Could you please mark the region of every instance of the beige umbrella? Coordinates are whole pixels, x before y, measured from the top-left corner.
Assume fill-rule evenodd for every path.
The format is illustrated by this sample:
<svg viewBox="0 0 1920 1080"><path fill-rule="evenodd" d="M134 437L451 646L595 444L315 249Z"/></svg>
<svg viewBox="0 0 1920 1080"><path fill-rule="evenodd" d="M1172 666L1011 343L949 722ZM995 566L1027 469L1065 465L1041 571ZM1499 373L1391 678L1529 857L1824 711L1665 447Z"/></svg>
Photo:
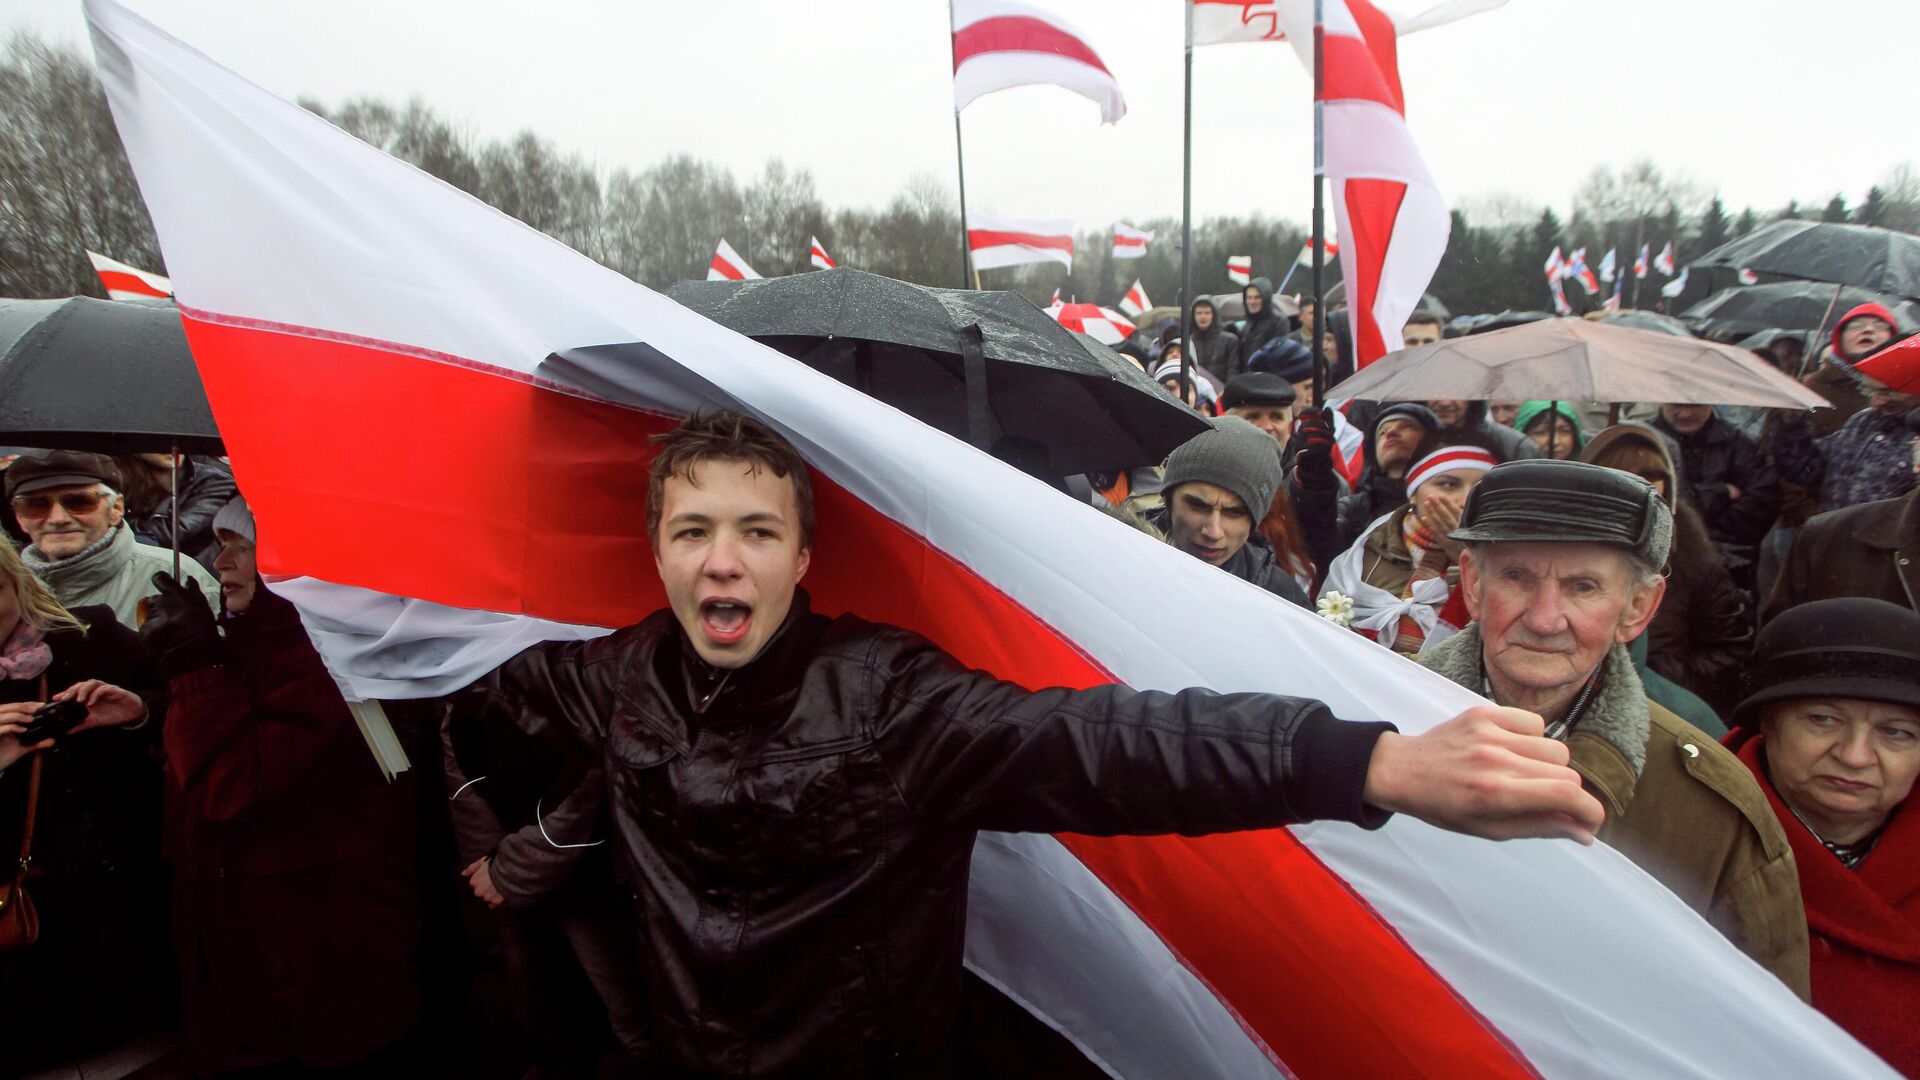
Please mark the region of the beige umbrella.
<svg viewBox="0 0 1920 1080"><path fill-rule="evenodd" d="M1739 405L1807 409L1826 407L1830 403L1744 348L1577 318L1555 318L1390 353L1328 391L1328 398L1392 401L1524 399L1579 402Z"/></svg>

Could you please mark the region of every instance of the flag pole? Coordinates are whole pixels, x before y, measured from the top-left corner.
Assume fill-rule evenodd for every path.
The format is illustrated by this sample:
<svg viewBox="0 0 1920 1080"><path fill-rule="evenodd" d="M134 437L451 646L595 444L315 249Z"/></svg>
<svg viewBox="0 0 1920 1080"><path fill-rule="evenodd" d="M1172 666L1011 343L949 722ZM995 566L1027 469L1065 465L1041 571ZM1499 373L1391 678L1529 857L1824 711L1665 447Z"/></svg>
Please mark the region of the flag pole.
<svg viewBox="0 0 1920 1080"><path fill-rule="evenodd" d="M1324 89L1324 0L1314 0L1313 60L1314 64L1313 144L1314 150L1312 221L1312 251L1311 272L1315 315L1313 332L1311 336L1313 406L1323 408L1328 373L1324 345L1326 329L1329 325L1324 296L1324 203L1323 196L1325 164L1322 96Z"/></svg>
<svg viewBox="0 0 1920 1080"><path fill-rule="evenodd" d="M965 189L964 150L962 135L961 110L956 101L954 111L960 223L959 234L961 251L962 289L970 286L977 291L980 287L978 272L972 266L967 220ZM957 69L957 45L954 39L954 18L953 1L949 0L949 22L950 54L953 64Z"/></svg>
<svg viewBox="0 0 1920 1080"><path fill-rule="evenodd" d="M1194 306L1191 257L1192 243L1191 214L1192 108L1191 104L1193 71L1194 19L1192 0L1185 0L1184 99L1182 251L1181 258L1181 363L1179 383L1183 400L1191 390L1190 371L1193 360L1191 314Z"/></svg>

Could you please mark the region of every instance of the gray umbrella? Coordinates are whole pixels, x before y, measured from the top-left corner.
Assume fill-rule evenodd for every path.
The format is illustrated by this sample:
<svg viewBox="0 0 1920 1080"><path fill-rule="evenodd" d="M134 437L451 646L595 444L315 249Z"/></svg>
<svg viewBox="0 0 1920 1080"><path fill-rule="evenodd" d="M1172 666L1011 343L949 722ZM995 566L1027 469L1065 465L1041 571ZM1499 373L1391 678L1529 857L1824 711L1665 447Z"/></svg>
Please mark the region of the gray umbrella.
<svg viewBox="0 0 1920 1080"><path fill-rule="evenodd" d="M1776 222L1720 246L1692 261L1691 265L1728 269L1743 269L1839 285L1849 285L1895 296L1920 298L1920 237L1877 227L1834 223L1787 220Z"/></svg>
<svg viewBox="0 0 1920 1080"><path fill-rule="evenodd" d="M1330 390L1328 397L1370 400L1505 399L1739 405L1809 409L1827 405L1824 399L1746 350L1701 339L1598 323L1578 318L1554 318L1405 350L1381 359Z"/></svg>
<svg viewBox="0 0 1920 1080"><path fill-rule="evenodd" d="M74 297L61 300L0 299L0 441L20 445L120 453L171 451L219 455L225 452L176 310L171 304L154 305Z"/></svg>
<svg viewBox="0 0 1920 1080"><path fill-rule="evenodd" d="M1207 428L1204 420L1169 395L1129 361L1092 352L1087 344L1017 292L951 290L920 286L849 268L742 282L678 282L667 290L668 297L722 325L760 341L933 426L985 449L1004 436L1020 436L1047 448L1051 467L1062 475L1160 462L1171 449Z"/></svg>

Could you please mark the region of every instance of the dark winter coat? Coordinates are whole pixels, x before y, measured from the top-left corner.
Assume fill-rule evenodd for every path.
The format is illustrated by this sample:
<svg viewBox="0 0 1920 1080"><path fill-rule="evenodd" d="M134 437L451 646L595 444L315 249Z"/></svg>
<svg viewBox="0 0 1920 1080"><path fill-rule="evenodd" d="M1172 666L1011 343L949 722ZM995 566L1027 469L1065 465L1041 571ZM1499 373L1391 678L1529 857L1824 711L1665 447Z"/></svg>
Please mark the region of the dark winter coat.
<svg viewBox="0 0 1920 1080"><path fill-rule="evenodd" d="M1791 482L1819 489L1819 510L1823 513L1867 502L1898 498L1915 488L1911 446L1914 436L1903 418L1870 408L1858 412L1832 434L1816 439L1808 423L1799 419L1775 426L1773 449L1782 475Z"/></svg>
<svg viewBox="0 0 1920 1080"><path fill-rule="evenodd" d="M104 884L142 864L160 869L161 834L158 816L162 775L158 750L163 725L161 679L137 633L119 623L107 605L90 605L70 609L89 629L53 631L45 637L54 657L46 674L49 695L88 679L98 679L142 695L153 714L138 729L96 729L59 740L45 755L33 858L39 873L52 878L97 880ZM30 759L24 759L0 776L0 845L16 844L22 828ZM39 701L39 678L0 681L0 702ZM4 857L9 868L18 849L6 847Z"/></svg>
<svg viewBox="0 0 1920 1080"><path fill-rule="evenodd" d="M1645 697L1625 646L1615 645L1604 661L1603 684L1567 740L1571 766L1607 812L1599 837L1649 873L1804 1000L1808 998L1808 941L1793 853L1762 792L1731 752ZM1476 692L1483 686L1482 635L1477 622L1419 656L1420 664Z"/></svg>
<svg viewBox="0 0 1920 1080"><path fill-rule="evenodd" d="M1280 566L1270 542L1258 530L1250 532L1246 544L1218 568L1297 605L1313 611L1314 604L1298 581ZM1170 511L1163 505L1146 513L1144 519L1163 539L1168 535Z"/></svg>
<svg viewBox="0 0 1920 1080"><path fill-rule="evenodd" d="M1202 834L1327 817L1376 824L1384 817L1361 802L1366 763L1384 726L1339 722L1320 703L1265 695L1137 692L1122 686L1029 691L968 669L915 634L849 617L815 616L800 592L787 621L753 662L722 675L696 663L670 610L597 641L547 644L524 651L475 687L498 700L493 715L539 739L569 735L602 756L618 857L636 892L636 933L643 926L660 1074L924 1076L947 1072L960 989L968 871L976 830Z"/></svg>
<svg viewBox="0 0 1920 1080"><path fill-rule="evenodd" d="M212 457L190 456L181 461L179 476L179 544L181 552L205 567L210 567L221 549L211 526L218 511L238 494L230 469ZM170 550L174 545L173 516L174 499L170 489L151 513L132 521L138 539L144 543Z"/></svg>
<svg viewBox="0 0 1920 1080"><path fill-rule="evenodd" d="M1763 623L1796 605L1820 599L1850 596L1876 598L1920 611L1920 493L1920 488L1902 498L1866 503L1814 517L1799 531L1763 611Z"/></svg>
<svg viewBox="0 0 1920 1080"><path fill-rule="evenodd" d="M1206 331L1200 330L1196 319L1189 312L1189 324L1193 329L1187 340L1189 345L1187 354L1190 361L1215 373L1224 381L1242 373L1245 367L1239 336L1229 329L1215 310L1212 324ZM1212 302L1204 297L1195 300L1193 307L1205 304L1210 310L1214 310Z"/></svg>
<svg viewBox="0 0 1920 1080"><path fill-rule="evenodd" d="M1749 565L1754 561L1758 542L1772 526L1779 513L1779 478L1763 447L1718 416L1712 416L1701 429L1690 434L1680 434L1659 414L1650 421L1652 426L1675 441L1680 450L1684 494L1699 512L1710 534L1734 566ZM1729 484L1739 489L1742 497L1734 499L1728 489Z"/></svg>
<svg viewBox="0 0 1920 1080"><path fill-rule="evenodd" d="M1742 683L1751 654L1754 631L1752 609L1745 593L1736 586L1693 507L1683 503L1675 513L1674 548L1669 560L1668 589L1648 630L1648 664L1652 669L1699 696L1721 716L1728 715L1743 693Z"/></svg>
<svg viewBox="0 0 1920 1080"><path fill-rule="evenodd" d="M421 1007L415 954L419 940L411 776L384 780L354 719L288 602L260 586L246 614L226 619L227 661L171 679L171 712L165 734L176 888L175 924L188 1058L198 1070L220 1069L289 1059L307 1067L328 1068L355 1062L395 1041L417 1023Z"/></svg>
<svg viewBox="0 0 1920 1080"><path fill-rule="evenodd" d="M1920 1026L1915 1023L1914 1006L1920 999L1920 811L1914 810L1912 796L1894 812L1874 848L1851 870L1802 824L1771 783L1763 758L1764 739L1751 729L1737 730L1728 742L1762 787L1793 848L1809 932L1812 1004L1905 1076L1920 1076Z"/></svg>
<svg viewBox="0 0 1920 1080"><path fill-rule="evenodd" d="M1273 286L1267 277L1255 277L1247 288L1257 290L1264 300L1261 312L1244 320L1239 328L1239 357L1243 360L1251 357L1270 341L1287 335L1291 330L1291 321L1275 308L1272 300Z"/></svg>
<svg viewBox="0 0 1920 1080"><path fill-rule="evenodd" d="M1491 420L1488 415L1488 403L1484 401L1470 401L1462 421L1457 426L1442 429L1439 446L1450 445L1464 440L1473 445L1483 445L1497 453L1502 462L1538 458L1542 456L1539 447L1523 433Z"/></svg>

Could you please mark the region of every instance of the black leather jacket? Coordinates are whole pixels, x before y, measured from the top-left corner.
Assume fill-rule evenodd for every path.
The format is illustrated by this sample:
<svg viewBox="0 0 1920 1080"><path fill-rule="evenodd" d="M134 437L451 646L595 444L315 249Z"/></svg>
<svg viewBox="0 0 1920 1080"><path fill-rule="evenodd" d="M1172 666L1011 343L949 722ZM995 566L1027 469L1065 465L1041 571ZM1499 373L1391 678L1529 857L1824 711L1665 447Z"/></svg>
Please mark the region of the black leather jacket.
<svg viewBox="0 0 1920 1080"><path fill-rule="evenodd" d="M1377 826L1386 816L1362 803L1366 764L1383 725L1339 722L1318 702L1262 695L1137 692L1121 686L1031 692L968 669L917 635L850 617L812 615L801 592L787 622L754 662L727 673L684 660L685 640L668 610L598 641L541 645L518 655L476 687L502 707L482 711L535 737L577 739L602 753L616 850L639 912L659 1068L677 1076L924 1076L946 1074L959 997L969 860L976 830L1202 834L1330 817Z"/></svg>

